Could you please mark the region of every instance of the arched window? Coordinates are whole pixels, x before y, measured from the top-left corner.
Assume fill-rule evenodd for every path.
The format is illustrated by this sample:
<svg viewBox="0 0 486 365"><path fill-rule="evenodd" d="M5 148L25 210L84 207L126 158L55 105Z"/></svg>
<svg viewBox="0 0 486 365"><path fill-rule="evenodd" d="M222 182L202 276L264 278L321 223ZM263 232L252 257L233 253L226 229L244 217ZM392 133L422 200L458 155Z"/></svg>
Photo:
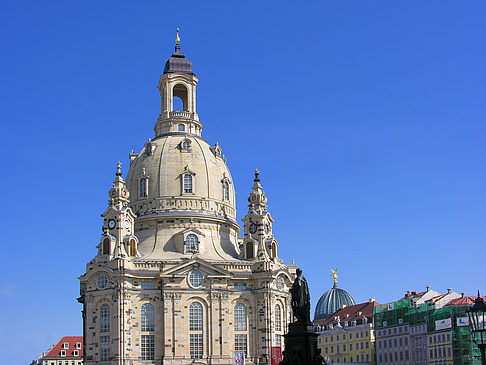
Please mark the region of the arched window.
<svg viewBox="0 0 486 365"><path fill-rule="evenodd" d="M136 256L136 241L133 239L131 239L129 244L130 256Z"/></svg>
<svg viewBox="0 0 486 365"><path fill-rule="evenodd" d="M154 309L153 305L149 303L145 303L141 308L141 331L154 331Z"/></svg>
<svg viewBox="0 0 486 365"><path fill-rule="evenodd" d="M179 124L178 127L178 131L185 131L185 125L183 124Z"/></svg>
<svg viewBox="0 0 486 365"><path fill-rule="evenodd" d="M178 84L173 87L173 110L187 110L187 98L188 94L186 86L182 84Z"/></svg>
<svg viewBox="0 0 486 365"><path fill-rule="evenodd" d="M109 238L105 238L103 241L102 246L102 253L103 255L110 254L110 240Z"/></svg>
<svg viewBox="0 0 486 365"><path fill-rule="evenodd" d="M146 197L147 197L147 185L148 181L147 178L142 178L141 180L140 178L139 191L139 197L143 198Z"/></svg>
<svg viewBox="0 0 486 365"><path fill-rule="evenodd" d="M199 359L203 357L203 336L202 332L203 328L203 309L202 305L198 302L192 302L189 308L189 320L190 342L190 355L192 359Z"/></svg>
<svg viewBox="0 0 486 365"><path fill-rule="evenodd" d="M184 174L183 177L183 189L184 193L191 193L193 192L192 175L190 174Z"/></svg>
<svg viewBox="0 0 486 365"><path fill-rule="evenodd" d="M277 255L277 246L275 242L273 242L272 245L272 257L276 257Z"/></svg>
<svg viewBox="0 0 486 365"><path fill-rule="evenodd" d="M229 200L230 198L229 188L229 184L228 181L224 181L223 184L223 194L224 200Z"/></svg>
<svg viewBox="0 0 486 365"><path fill-rule="evenodd" d="M249 259L253 259L254 257L254 251L253 244L249 242L246 245L246 258Z"/></svg>
<svg viewBox="0 0 486 365"><path fill-rule="evenodd" d="M277 331L281 331L282 329L282 317L281 308L279 304L276 304L275 307L275 330Z"/></svg>
<svg viewBox="0 0 486 365"><path fill-rule="evenodd" d="M195 253L199 251L199 242L197 236L193 234L189 234L186 238L185 243L185 252L188 253Z"/></svg>
<svg viewBox="0 0 486 365"><path fill-rule="evenodd" d="M244 353L247 357L247 313L245 305L240 303L235 305L234 312L234 326L235 334L234 339L235 347L235 352L239 352Z"/></svg>
<svg viewBox="0 0 486 365"><path fill-rule="evenodd" d="M244 304L237 304L234 309L234 327L235 331L246 331L247 329L247 313L246 308Z"/></svg>
<svg viewBox="0 0 486 365"><path fill-rule="evenodd" d="M100 319L100 332L109 332L110 330L110 308L108 304L105 303L100 306L100 311L99 315Z"/></svg>

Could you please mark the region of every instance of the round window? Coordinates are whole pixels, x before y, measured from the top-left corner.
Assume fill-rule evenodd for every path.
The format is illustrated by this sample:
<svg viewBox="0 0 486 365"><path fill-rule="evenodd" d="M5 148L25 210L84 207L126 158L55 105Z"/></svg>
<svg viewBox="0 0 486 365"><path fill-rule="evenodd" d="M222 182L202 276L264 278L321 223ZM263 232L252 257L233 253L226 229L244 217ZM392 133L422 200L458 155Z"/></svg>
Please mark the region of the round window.
<svg viewBox="0 0 486 365"><path fill-rule="evenodd" d="M196 288L201 286L203 278L202 274L198 271L191 271L189 275L189 283L192 287Z"/></svg>
<svg viewBox="0 0 486 365"><path fill-rule="evenodd" d="M285 285L285 284L284 280L282 276L278 276L277 279L277 286L278 290L283 290Z"/></svg>
<svg viewBox="0 0 486 365"><path fill-rule="evenodd" d="M104 274L102 274L98 276L97 283L97 288L100 289L105 289L107 287L108 283L108 277Z"/></svg>

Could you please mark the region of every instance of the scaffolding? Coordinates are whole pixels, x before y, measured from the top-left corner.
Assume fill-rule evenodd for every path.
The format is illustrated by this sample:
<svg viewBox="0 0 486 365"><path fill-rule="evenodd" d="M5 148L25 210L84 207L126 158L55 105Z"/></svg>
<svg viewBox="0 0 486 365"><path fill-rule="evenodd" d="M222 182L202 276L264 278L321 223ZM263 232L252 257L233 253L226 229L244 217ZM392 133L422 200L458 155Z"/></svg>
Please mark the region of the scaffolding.
<svg viewBox="0 0 486 365"><path fill-rule="evenodd" d="M388 327L409 324L407 325L427 324L427 334L436 332L436 322L445 319L451 319L452 328L450 330L451 334L454 365L480 365L479 351L476 345L472 342L470 332L469 326L459 326L457 319L467 317L467 309L470 307L466 305L460 305L440 308L436 309L434 304L424 303L426 304L415 305L410 299L405 299L392 303L374 307L374 322L375 330L379 330Z"/></svg>

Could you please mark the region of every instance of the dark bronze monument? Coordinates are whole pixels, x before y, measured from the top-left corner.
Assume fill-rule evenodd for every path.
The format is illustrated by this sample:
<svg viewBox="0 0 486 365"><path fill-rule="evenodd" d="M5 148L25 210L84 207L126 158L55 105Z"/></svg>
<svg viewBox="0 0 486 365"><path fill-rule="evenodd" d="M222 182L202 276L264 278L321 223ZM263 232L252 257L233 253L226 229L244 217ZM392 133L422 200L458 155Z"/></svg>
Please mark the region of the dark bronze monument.
<svg viewBox="0 0 486 365"><path fill-rule="evenodd" d="M289 323L288 332L285 336L285 348L283 360L280 363L280 365L320 365L325 364L324 360L317 348L317 340L318 334L313 331L313 327L310 318L310 297L308 285L306 280L302 273L302 269L296 269L297 276L290 291L291 293L291 302L293 314L296 319L294 323Z"/></svg>

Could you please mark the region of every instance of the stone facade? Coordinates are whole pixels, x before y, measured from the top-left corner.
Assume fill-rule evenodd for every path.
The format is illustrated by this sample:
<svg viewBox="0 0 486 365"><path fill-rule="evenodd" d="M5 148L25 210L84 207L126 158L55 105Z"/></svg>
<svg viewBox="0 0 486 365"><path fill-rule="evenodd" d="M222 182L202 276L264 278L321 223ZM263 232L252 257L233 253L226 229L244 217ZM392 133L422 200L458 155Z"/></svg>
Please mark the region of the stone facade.
<svg viewBox="0 0 486 365"><path fill-rule="evenodd" d="M267 209L267 201L257 171L250 196L248 213L244 220L243 237L238 237L241 229L236 220L235 191L226 160L219 145L211 146L201 138L202 125L196 112L196 85L198 80L192 72L192 64L181 54L178 43L175 52L168 61L158 86L161 96L161 112L155 125L155 138L148 141L140 153L130 153L131 164L125 184L119 164L107 208L103 215L103 230L96 257L87 264L86 273L80 277L80 301L83 305L85 364L231 364L234 353L245 353L247 364L269 364L271 347L282 346L282 338L291 317L289 290L295 275L295 265L285 265L277 255L278 244L272 232L273 219ZM183 111L174 110L174 97L182 99Z"/></svg>

